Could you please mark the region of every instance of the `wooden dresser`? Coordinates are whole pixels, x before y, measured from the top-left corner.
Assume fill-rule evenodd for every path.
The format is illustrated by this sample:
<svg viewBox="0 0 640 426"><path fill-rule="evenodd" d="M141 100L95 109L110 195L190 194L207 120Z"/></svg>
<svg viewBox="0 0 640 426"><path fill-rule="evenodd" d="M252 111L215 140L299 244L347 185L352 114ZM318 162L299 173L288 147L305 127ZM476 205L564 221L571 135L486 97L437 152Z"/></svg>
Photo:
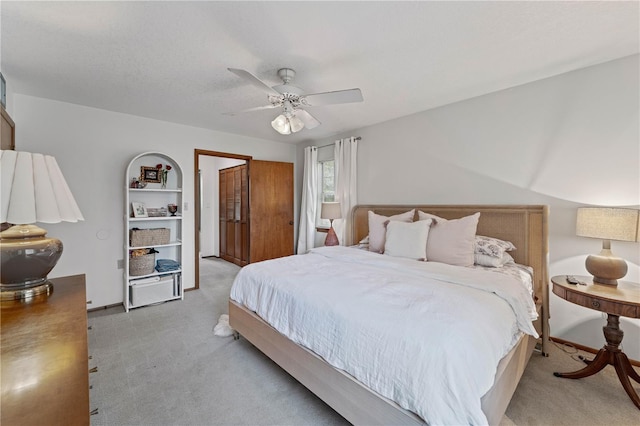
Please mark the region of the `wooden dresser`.
<svg viewBox="0 0 640 426"><path fill-rule="evenodd" d="M86 296L84 275L76 275L51 280L54 286L53 293L48 296L38 296L30 302L13 301L1 302L0 317L1 351L1 397L0 424L8 426L17 425L90 425Z"/></svg>

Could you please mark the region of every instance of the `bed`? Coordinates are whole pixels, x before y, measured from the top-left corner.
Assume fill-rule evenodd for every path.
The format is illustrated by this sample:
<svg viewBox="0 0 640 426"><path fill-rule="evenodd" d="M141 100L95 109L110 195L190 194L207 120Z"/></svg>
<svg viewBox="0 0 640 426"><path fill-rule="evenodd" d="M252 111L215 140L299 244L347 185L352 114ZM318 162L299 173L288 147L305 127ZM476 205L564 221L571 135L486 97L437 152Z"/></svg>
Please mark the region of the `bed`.
<svg viewBox="0 0 640 426"><path fill-rule="evenodd" d="M317 349L313 340L327 340L326 335L311 336L311 344L294 331L290 333L284 329L295 329L295 318L307 317L317 322L320 317L333 315L333 306L339 306L342 295L322 308L304 308L303 313L287 312L284 319L276 320L270 314L285 312L288 303L258 308L250 298L241 298L235 282L229 302L230 325L239 333L349 421L354 424L424 424L427 418L429 423L438 424L455 422L499 424L530 357L537 347L542 355L547 355L548 331L547 223L548 210L546 206L480 205L360 205L353 208L350 241L358 243L369 234L369 212L388 217L410 211L414 211L414 220L420 219L418 211L453 221L480 213L475 234L512 242L517 249L509 252L516 264L527 265L531 275L532 307L528 308L538 318L533 321L528 320L514 308L514 319L522 331L529 327L530 331L515 334L507 349L483 346L483 340L490 341L475 330L446 357L457 361L460 368L442 367L455 376L467 377L462 367L475 366L475 356L462 363L457 354L474 353L485 362L492 362L488 354L501 354L489 370L480 364L475 368L491 375L488 383L486 377L467 381L482 390L476 410L470 402L466 417L443 417L440 405L450 403L447 396L452 390L440 392L424 380L406 386L418 390L417 396L408 399L392 390L387 390L384 380L377 377L378 372L386 371L384 364L376 365L375 373L361 372L358 361L337 362L333 352L341 352L333 349L326 353ZM380 286L386 273L378 273L383 264L389 263L389 268L395 268L390 276L404 285L410 285L413 281L423 279L423 274L432 274L437 281L450 272L453 277L455 268L461 269L462 278L448 278L454 285L447 284L447 291L482 291L475 288L467 289L459 284L466 280L473 286L477 273L469 268L451 267L445 264L402 259L397 263L388 256L350 248L341 247L331 251L324 248L310 254L255 264L244 275L251 275L251 271L270 272L263 280L267 284L290 280L289 286L314 288L313 280L322 276L329 267L345 276L352 270L368 278L362 284L387 289L395 286ZM380 323L368 331L363 323L363 332L349 335L343 346L367 344L359 335L364 334L377 342ZM509 306L501 299L490 309L483 304L481 318L477 320L479 329L490 330L480 323L500 310L499 306ZM400 333L392 333L396 340L392 347L423 339L410 339ZM473 296L488 303L497 297L486 293L501 292L493 289ZM310 268L294 262L306 263L320 258L315 274L301 268ZM372 346L360 353L372 353L383 361L387 350L379 351ZM342 340L345 333L334 324L328 335ZM377 293L367 288L364 292L354 291L354 297L370 298ZM286 279L280 276L276 270L287 267L298 272L288 274ZM268 287L261 288L263 300L272 300ZM403 374L401 369L397 373L395 364L388 367L395 379ZM342 285L338 279L326 280L327 286ZM296 296L292 292L292 297L322 300L322 296ZM478 280L484 280L493 273L478 272ZM372 316L366 323L375 323L382 314ZM429 297L436 295L435 284L429 288ZM431 316L443 316L448 312L441 309ZM405 299L400 305L419 305L418 313L422 309L418 303L407 303ZM421 350L417 342L415 348L407 344L407 350ZM346 310L358 310L358 303L349 306ZM405 381L412 382L414 374L412 370ZM446 335L447 320L444 325L440 334ZM401 297L394 293L384 300ZM490 280L499 283L506 279L496 278ZM420 321L429 320L429 316L420 317ZM336 307L335 316L343 315ZM426 363L434 363L425 356ZM463 309L455 315L465 314ZM492 329L490 334L500 334ZM404 321L404 326L413 321ZM408 328L407 333L416 333ZM260 310L262 317L255 313ZM438 344L432 347L447 346ZM263 285L256 282L255 287ZM244 288L253 286L244 284Z"/></svg>

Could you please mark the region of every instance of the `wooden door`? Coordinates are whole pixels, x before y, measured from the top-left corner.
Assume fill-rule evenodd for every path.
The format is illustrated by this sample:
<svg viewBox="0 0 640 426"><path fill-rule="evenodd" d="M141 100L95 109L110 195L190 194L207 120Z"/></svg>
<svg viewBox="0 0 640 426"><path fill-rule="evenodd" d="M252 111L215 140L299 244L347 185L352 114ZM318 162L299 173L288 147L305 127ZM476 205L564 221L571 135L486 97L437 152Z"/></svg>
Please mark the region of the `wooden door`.
<svg viewBox="0 0 640 426"><path fill-rule="evenodd" d="M226 225L227 221L226 212L226 184L227 174L225 170L219 170L219 191L218 195L219 203L219 214L218 218L219 224L219 253L220 257L224 258L227 254L226 233Z"/></svg>
<svg viewBox="0 0 640 426"><path fill-rule="evenodd" d="M248 190L247 167L244 163L238 166L219 170L220 238L220 257L241 266L248 264L249 245L248 222Z"/></svg>
<svg viewBox="0 0 640 426"><path fill-rule="evenodd" d="M249 170L249 202L250 230L249 262L253 263L264 260L291 255L294 253L293 204L293 163L251 160Z"/></svg>

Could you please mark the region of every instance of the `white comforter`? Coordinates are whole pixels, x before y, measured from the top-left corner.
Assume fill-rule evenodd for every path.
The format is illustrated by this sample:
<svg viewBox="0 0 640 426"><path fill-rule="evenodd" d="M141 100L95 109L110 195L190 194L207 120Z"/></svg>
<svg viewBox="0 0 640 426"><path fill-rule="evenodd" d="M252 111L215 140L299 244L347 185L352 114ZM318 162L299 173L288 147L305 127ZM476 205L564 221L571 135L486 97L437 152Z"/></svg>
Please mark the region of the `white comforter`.
<svg viewBox="0 0 640 426"><path fill-rule="evenodd" d="M231 291L231 298L253 311L288 338L318 354L332 365L347 372L370 388L418 415L432 425L486 424L487 420L481 409L481 397L492 387L498 362L516 343L522 332L538 337L532 323L533 302L525 287L512 277L487 271L391 257L345 247L321 247L308 253L248 265L239 272Z"/></svg>

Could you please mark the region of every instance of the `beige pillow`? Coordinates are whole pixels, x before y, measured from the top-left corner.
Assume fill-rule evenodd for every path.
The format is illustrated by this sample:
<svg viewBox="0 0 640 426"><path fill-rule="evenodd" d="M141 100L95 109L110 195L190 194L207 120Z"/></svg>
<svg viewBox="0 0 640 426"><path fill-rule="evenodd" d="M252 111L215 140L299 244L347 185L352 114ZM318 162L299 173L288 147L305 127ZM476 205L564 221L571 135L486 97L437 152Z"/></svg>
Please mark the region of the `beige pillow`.
<svg viewBox="0 0 640 426"><path fill-rule="evenodd" d="M387 217L388 216L378 215L372 211L368 211L369 239L369 251L373 251L379 253L383 253L385 244L385 237L386 231L385 226L385 222L389 220L390 221L413 222L413 220L415 209L410 210L410 211L400 214Z"/></svg>
<svg viewBox="0 0 640 426"><path fill-rule="evenodd" d="M460 266L472 266L474 263L474 249L475 237L478 221L480 216L480 212L458 219L448 220L434 215L418 211L418 220L434 219L434 223L431 225L427 242L427 248L426 252L428 261L432 261L450 264Z"/></svg>
<svg viewBox="0 0 640 426"><path fill-rule="evenodd" d="M410 223L395 221L389 221L386 227L384 254L395 257L400 257L426 261L426 248L429 230L432 220L425 220Z"/></svg>

